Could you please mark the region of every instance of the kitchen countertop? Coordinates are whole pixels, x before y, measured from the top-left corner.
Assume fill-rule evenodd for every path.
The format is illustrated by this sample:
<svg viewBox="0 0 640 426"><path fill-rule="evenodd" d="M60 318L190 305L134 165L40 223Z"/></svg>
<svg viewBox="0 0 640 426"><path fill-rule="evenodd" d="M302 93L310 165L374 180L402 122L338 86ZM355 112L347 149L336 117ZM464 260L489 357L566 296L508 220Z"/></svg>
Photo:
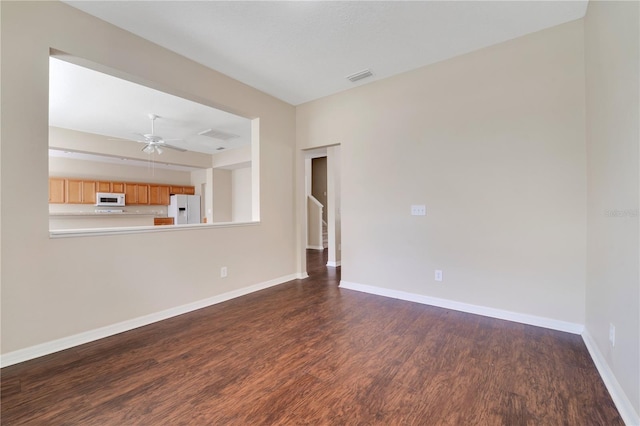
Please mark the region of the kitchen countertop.
<svg viewBox="0 0 640 426"><path fill-rule="evenodd" d="M135 216L164 217L168 217L165 215L151 213L147 213L139 212L141 213L131 212L113 212L109 213L89 212L56 212L54 213L49 213L49 216L62 217L75 217L79 216L88 217L110 217Z"/></svg>

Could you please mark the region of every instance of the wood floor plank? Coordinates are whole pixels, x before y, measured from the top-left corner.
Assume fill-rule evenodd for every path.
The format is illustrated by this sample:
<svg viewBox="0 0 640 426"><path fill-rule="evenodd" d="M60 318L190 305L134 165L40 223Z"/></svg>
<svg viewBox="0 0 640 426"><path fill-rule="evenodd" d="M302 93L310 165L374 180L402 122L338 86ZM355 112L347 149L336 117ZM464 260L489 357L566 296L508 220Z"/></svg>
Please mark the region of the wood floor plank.
<svg viewBox="0 0 640 426"><path fill-rule="evenodd" d="M293 281L220 304L51 355L5 368L1 372L1 420L4 425L294 425L623 425L580 336L346 290L339 288L340 268L326 268L326 252L308 251L309 279Z"/></svg>

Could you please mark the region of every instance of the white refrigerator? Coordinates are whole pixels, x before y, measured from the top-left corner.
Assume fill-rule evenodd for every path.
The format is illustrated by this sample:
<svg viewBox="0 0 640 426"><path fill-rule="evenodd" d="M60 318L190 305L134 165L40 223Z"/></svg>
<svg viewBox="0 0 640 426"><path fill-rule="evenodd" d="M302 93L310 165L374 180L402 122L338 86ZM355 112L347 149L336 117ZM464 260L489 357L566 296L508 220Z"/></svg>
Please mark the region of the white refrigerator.
<svg viewBox="0 0 640 426"><path fill-rule="evenodd" d="M170 204L168 208L168 216L174 218L174 225L184 224L201 223L200 212L200 195L170 195Z"/></svg>

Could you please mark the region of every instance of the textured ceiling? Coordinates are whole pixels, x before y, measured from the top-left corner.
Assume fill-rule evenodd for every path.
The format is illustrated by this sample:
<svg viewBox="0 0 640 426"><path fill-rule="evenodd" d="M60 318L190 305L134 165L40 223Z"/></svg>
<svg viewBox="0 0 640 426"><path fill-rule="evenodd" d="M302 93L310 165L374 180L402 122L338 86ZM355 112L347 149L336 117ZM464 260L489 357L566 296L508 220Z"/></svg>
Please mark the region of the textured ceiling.
<svg viewBox="0 0 640 426"><path fill-rule="evenodd" d="M462 54L546 28L584 17L588 1L539 1L351 1L265 1L251 2L229 1L66 1L70 5L129 31L294 105L302 103ZM375 76L353 84L344 77L367 68L371 68Z"/></svg>

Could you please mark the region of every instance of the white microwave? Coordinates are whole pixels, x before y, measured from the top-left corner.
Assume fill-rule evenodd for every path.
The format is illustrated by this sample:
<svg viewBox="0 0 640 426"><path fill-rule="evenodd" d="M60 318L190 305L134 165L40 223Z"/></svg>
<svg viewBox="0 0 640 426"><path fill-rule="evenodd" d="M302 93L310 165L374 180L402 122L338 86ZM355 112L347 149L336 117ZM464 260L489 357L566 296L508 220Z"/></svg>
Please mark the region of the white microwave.
<svg viewBox="0 0 640 426"><path fill-rule="evenodd" d="M125 206L125 193L105 193L97 192L96 195L96 206Z"/></svg>

